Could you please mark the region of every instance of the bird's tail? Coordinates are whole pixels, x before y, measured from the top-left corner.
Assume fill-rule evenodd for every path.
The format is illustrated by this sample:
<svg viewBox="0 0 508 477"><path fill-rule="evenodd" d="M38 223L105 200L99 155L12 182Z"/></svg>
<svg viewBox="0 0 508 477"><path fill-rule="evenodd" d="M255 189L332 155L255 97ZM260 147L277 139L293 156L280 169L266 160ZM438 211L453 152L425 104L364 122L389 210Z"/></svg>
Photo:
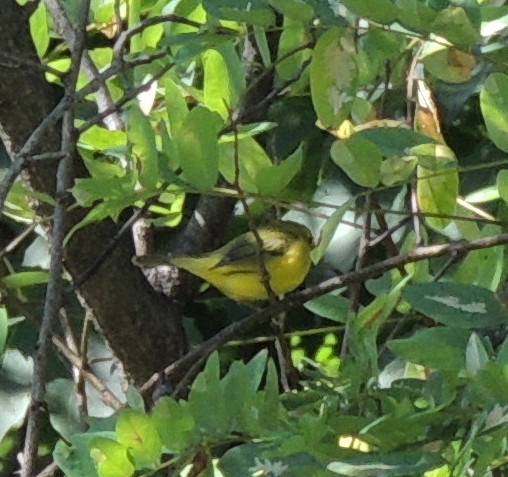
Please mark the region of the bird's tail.
<svg viewBox="0 0 508 477"><path fill-rule="evenodd" d="M132 259L132 263L137 266L143 268L153 268L162 265L171 265L171 258L169 255L159 254L151 254L153 255L134 256Z"/></svg>

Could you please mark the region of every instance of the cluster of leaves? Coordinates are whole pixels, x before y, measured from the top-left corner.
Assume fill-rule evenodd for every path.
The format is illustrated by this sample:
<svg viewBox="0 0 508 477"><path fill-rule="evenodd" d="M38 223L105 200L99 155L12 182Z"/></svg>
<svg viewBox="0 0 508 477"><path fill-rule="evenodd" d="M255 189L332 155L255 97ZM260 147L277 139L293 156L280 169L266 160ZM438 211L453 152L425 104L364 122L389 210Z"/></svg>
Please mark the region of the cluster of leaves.
<svg viewBox="0 0 508 477"><path fill-rule="evenodd" d="M409 183L413 183L422 217L427 215L424 240L475 239L500 233L501 226L453 218L478 218L466 205L476 204L492 222L503 217L503 203L508 201L508 173L499 169L508 150L508 78L506 68L507 7L488 2L441 0L256 0L92 1L89 34L102 40L88 52L105 77L113 99L120 102L125 92L137 91L137 98L125 108L126 131L108 131L86 106L79 110L79 150L90 176L76 181L71 191L78 206L90 209L73 231L106 218L117 220L124 209L151 201L151 221L162 226L179 224L187 193L237 194L237 189L215 188L220 177L259 201L253 211L265 211L269 204L289 205L292 200L305 201L328 218L314 259L326 258L335 268L345 268L356 256L345 242L357 243L356 232L339 222L358 218L348 210L366 196L378 195L398 213ZM223 475L381 476L420 475L439 477L485 474L506 464L508 341L496 349L484 331L506 323L506 316L493 295L506 274L504 251L497 248L471 252L458 266L446 269L441 283L430 284L440 261L423 261L366 283L367 297L355 315L349 299L331 294L305 304L315 323L328 319L337 322L312 356L312 345L297 335L293 340L293 357L307 378L301 391L280 395L275 367L262 352L246 364L236 360L221 378L218 354L212 356L183 401L163 397L148 414L134 392L126 396L130 408L108 418L90 418L87 432L78 431L80 418L75 402L49 408L53 428L62 438L53 451L54 460L68 477L123 477L170 468L174 475L187 466L212 476L212 461ZM6 349L0 372L0 451L6 455L12 448L12 430L20 426L27 410L31 363L14 350ZM41 60L54 71L67 71L71 61L59 44L43 1L30 18L32 35ZM437 98L447 127L444 141L434 107L420 108L415 132L407 127L405 97L409 76L417 76L414 63L418 63ZM18 271L11 265L0 284L31 307L29 287L47 282L45 270ZM26 198L35 194L18 183L10 192L4 215L10 220L24 223L36 220ZM133 32L127 54L103 40L115 35L115 2L128 29L166 14L174 16ZM25 324L0 309L0 347L22 347L16 330ZM256 118L256 108L245 99L262 83L263 76L273 76L267 117ZM255 46L264 75L249 84L250 62L243 56L247 39ZM74 383L58 379L48 384L48 401L71 392ZM396 241L404 253L420 242L416 233L402 229ZM346 324L351 354L340 361L336 344ZM426 329L410 321L413 309L441 325ZM94 100L81 73L76 90L84 100ZM68 16L75 19L81 2L65 2ZM213 302L198 313L217 320ZM395 214L386 214L387 227L396 224ZM490 174L467 174L488 166ZM128 65L133 65L117 76L119 64ZM58 84L59 76L48 73L48 79ZM35 197L52 204L52 197ZM400 338L401 329L412 336ZM65 373L56 365L53 374ZM466 197L457 205L459 193Z"/></svg>
<svg viewBox="0 0 508 477"><path fill-rule="evenodd" d="M506 48L497 36L503 29L504 8L469 2L466 7L452 2L397 1L320 3L312 1L204 2L200 1L158 2L149 6L129 2L127 27L134 27L143 19L152 19L164 14L173 14L196 23L197 27L172 21L148 26L130 38L129 59L169 48L168 61L159 60L133 68L129 76L107 80L114 100L127 89L147 89L127 108L127 131L108 131L91 120L81 122L80 151L91 177L76 181L72 191L78 205L93 208L76 228L110 217L116 220L124 209L156 196L160 203L151 209L158 217L154 222L174 226L179 222L185 192L211 192L220 175L233 184L237 172L241 191L280 200L293 196L300 171L317 169L299 145L306 144L313 132L308 127L299 138L286 129L302 127L301 102L282 100L271 109L272 120L237 127L231 132L231 113L257 85L247 84L247 66L240 56L239 45L251 27L264 67L275 72L275 84L282 87L288 82L292 97L310 98L320 126L339 138L326 143L323 150L354 183L364 188L393 187L407 182L418 168L417 192L422 213L453 214L459 189L455 154L420 127L422 135L406 129L403 121L378 121L379 115L401 117L403 103L383 93L379 83L388 62L393 70L387 78L393 92L403 92L407 81L406 72L412 37L425 38L431 34L438 39L426 43L419 59L439 91L445 82L461 85L460 96L442 104L445 109L458 108L482 83L481 106L490 139L502 150L508 149L505 136L507 76L496 72L484 80ZM65 71L70 61L59 52L48 51L52 33L43 3L30 18L38 52L52 68ZM100 33L114 19L113 2L98 2L91 12L91 20ZM119 59L117 51L107 46L89 51L98 68L111 69ZM283 27L278 39L277 56L271 61L268 36L278 20ZM357 14L371 22L369 27L357 32L350 27ZM299 196L313 194L315 180L305 184L307 190L298 189ZM450 222L444 219L430 219L430 224L442 229ZM268 143L267 136L275 139L272 155L259 143ZM505 196L503 174L498 179L499 196ZM88 84L84 75L80 75L78 90ZM384 111L378 109L384 94ZM165 68L170 70L157 80ZM74 7L68 7L71 18Z"/></svg>
<svg viewBox="0 0 508 477"><path fill-rule="evenodd" d="M54 458L68 476L131 477L135 472L170 468L173 476L184 468L206 468L204 475L232 476L260 475L323 476L329 475L370 476L424 475L428 477L462 475L467 470L477 477L506 463L507 404L508 339L494 352L489 341L472 330L476 327L494 326L506 320L506 315L493 295L483 288L450 284L422 284L405 288L404 297L412 306L445 326L421 330L409 338L390 340L387 345L397 357L382 370L378 384L367 385L362 378L371 374L367 355L359 354L356 360L347 361L336 378L308 368L302 391L280 395L276 368L263 350L245 365L236 360L221 379L218 353L211 356L204 370L194 381L187 399L178 401L168 397L159 399L150 413L144 413L142 402L131 397L131 408L120 412L115 419L93 420L87 433L75 433L67 438L70 446L61 441L55 447ZM355 344L372 350L371 333L359 330Z"/></svg>

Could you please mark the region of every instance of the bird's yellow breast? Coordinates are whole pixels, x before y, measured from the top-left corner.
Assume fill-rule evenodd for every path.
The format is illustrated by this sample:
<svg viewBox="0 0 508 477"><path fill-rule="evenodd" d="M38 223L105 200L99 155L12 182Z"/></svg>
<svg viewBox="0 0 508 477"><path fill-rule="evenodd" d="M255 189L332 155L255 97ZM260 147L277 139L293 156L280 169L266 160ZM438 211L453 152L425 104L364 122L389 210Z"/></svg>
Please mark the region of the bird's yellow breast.
<svg viewBox="0 0 508 477"><path fill-rule="evenodd" d="M209 282L227 296L237 301L244 301L263 300L269 298L262 280L259 263L240 265L227 265L216 268L218 259L213 253L206 260L202 257L194 259L187 257L180 262L176 259L172 261L175 265L185 269ZM303 281L309 270L311 264L309 255L311 248L310 244L302 240L299 240L289 244L287 252L279 256L270 256L265 261L265 266L270 278L269 282L271 288L276 295L287 293L298 287Z"/></svg>

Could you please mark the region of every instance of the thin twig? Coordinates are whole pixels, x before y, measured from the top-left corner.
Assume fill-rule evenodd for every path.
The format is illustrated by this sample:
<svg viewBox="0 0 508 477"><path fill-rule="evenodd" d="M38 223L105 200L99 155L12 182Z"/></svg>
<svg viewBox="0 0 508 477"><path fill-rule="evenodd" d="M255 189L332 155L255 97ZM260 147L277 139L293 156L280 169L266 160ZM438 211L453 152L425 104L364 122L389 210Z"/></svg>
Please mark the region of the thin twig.
<svg viewBox="0 0 508 477"><path fill-rule="evenodd" d="M57 336L53 335L52 340L53 345L57 348L70 363L74 366L81 369L81 372L85 380L100 393L102 402L116 411L121 409L125 406L106 385L95 375L93 371L84 367L83 366L82 358L72 352L66 344Z"/></svg>
<svg viewBox="0 0 508 477"><path fill-rule="evenodd" d="M91 118L79 127L78 132L80 134L87 130L94 125L100 122L111 114L117 113L123 106L136 97L142 92L148 90L152 84L166 74L175 64L173 61L163 66L159 71L149 78L146 82L141 85L126 92L120 100L100 112Z"/></svg>
<svg viewBox="0 0 508 477"><path fill-rule="evenodd" d="M31 402L28 415L21 473L21 477L31 477L35 471L40 429L40 421L45 409L44 401L48 359L53 325L57 318L60 307L62 291L63 251L63 243L66 231L66 225L65 221L71 182L72 159L75 152L74 117L74 109L72 103L69 109L65 111L62 123L62 145L61 150L66 154L58 165L56 181L56 200L52 232L51 260L43 316L39 332L38 346L34 356L34 370L31 391ZM80 60L83 54L86 26L88 15L90 0L85 0L82 5L81 16L83 22L70 47L73 67L67 79L66 91L65 96L72 96L78 76Z"/></svg>
<svg viewBox="0 0 508 477"><path fill-rule="evenodd" d="M80 62L85 74L90 78L97 81L96 102L100 112L111 108L114 103L104 80L103 81L95 64L86 50L83 50L81 57L77 59L79 68ZM68 45L76 45L81 32L74 28L67 15L65 8L60 0L43 0L54 21L58 31ZM103 118L108 129L115 130L119 130L124 128L123 122L120 116L116 111L113 111Z"/></svg>
<svg viewBox="0 0 508 477"><path fill-rule="evenodd" d="M383 242L386 238L392 235L398 230L406 225L412 219L408 216L402 219L398 222L392 226L386 229L379 235L375 239L371 240L370 245L371 247L375 247L379 243ZM391 253L391 257L399 254L397 253Z"/></svg>
<svg viewBox="0 0 508 477"><path fill-rule="evenodd" d="M65 234L65 226L64 221L67 204L67 189L71 186L70 177L71 155L60 162L57 172L57 199L55 209L52 236L51 262L43 317L39 333L38 346L34 358L34 374L31 395L31 403L29 412L25 442L23 466L21 472L21 477L31 477L34 471L37 452L40 423L44 408L45 383L49 349L49 340L54 322L60 306L61 292L61 282L63 251L63 241ZM73 126L66 120L67 127Z"/></svg>
<svg viewBox="0 0 508 477"><path fill-rule="evenodd" d="M75 354L80 357L80 365L78 366L73 365L72 368L75 387L75 392L80 418L80 426L84 432L86 429L86 419L88 415L88 404L85 386L85 382L82 374L83 362L86 358L86 354L80 354L76 342L65 307L63 306L60 311L59 315L60 321L66 343L69 349Z"/></svg>

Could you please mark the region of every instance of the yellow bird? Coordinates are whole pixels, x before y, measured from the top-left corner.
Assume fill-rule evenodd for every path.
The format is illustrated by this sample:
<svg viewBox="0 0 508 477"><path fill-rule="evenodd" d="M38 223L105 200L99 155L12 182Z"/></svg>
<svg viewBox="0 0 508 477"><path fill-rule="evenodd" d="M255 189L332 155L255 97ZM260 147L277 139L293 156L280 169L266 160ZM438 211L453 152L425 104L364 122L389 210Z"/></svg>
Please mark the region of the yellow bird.
<svg viewBox="0 0 508 477"><path fill-rule="evenodd" d="M268 299L268 295L263 282L260 261L261 256L269 276L270 289L277 295L292 291L302 283L311 265L310 254L313 244L312 236L307 227L293 221L278 221L258 228L257 232L262 242L261 254L258 253L258 243L252 231L242 234L215 251L193 256L137 256L132 259L137 266L149 268L161 265L172 265L186 270L209 282L227 296L237 301L251 301Z"/></svg>

